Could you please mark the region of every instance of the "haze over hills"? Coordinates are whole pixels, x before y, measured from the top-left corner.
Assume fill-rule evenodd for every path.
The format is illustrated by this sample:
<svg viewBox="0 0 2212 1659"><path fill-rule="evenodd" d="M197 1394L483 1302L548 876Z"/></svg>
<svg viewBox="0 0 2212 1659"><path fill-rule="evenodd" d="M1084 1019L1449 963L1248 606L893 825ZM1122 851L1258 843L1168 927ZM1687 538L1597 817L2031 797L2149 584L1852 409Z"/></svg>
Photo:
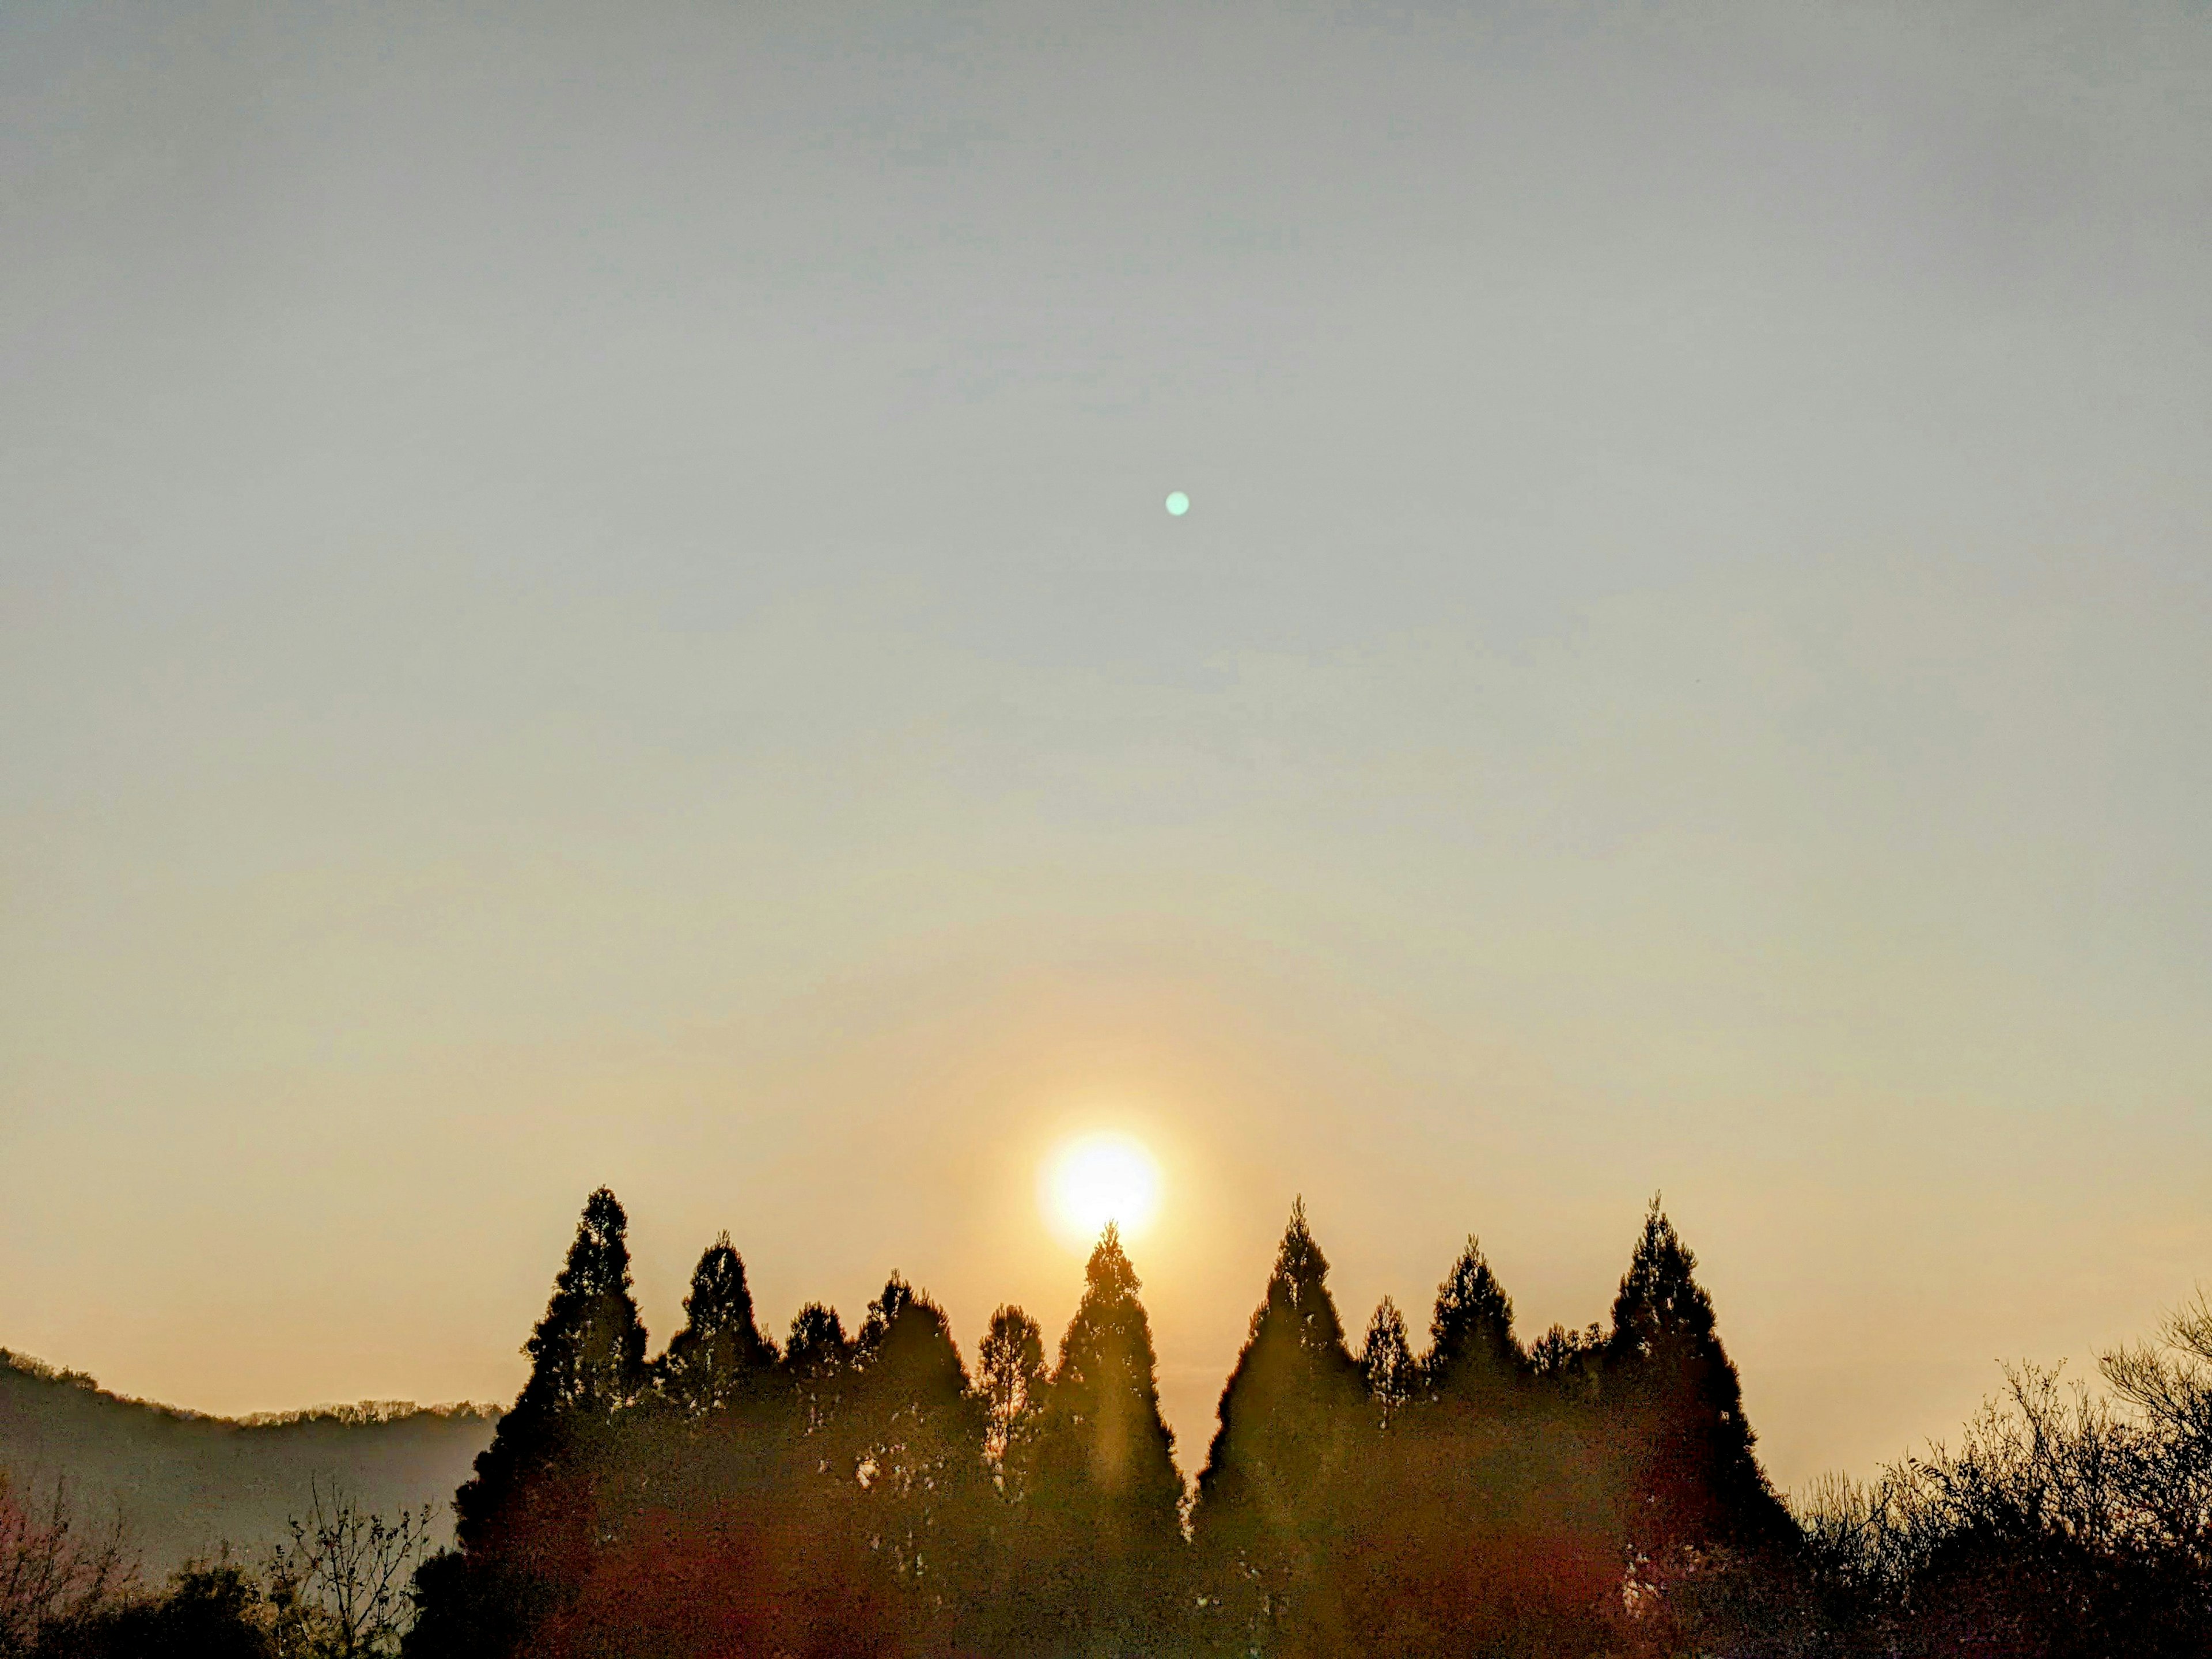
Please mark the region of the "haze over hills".
<svg viewBox="0 0 2212 1659"><path fill-rule="evenodd" d="M368 1510L391 1515L429 1504L433 1533L441 1540L451 1533L451 1498L494 1434L500 1408L468 1403L422 1407L409 1401L371 1401L234 1419L121 1396L100 1388L93 1377L0 1348L0 1472L27 1500L50 1497L56 1479L66 1480L73 1510L85 1522L103 1522L119 1512L146 1578L157 1583L185 1560L212 1555L226 1545L235 1553L256 1554L279 1538L289 1517L305 1512L314 1485L342 1487Z"/></svg>

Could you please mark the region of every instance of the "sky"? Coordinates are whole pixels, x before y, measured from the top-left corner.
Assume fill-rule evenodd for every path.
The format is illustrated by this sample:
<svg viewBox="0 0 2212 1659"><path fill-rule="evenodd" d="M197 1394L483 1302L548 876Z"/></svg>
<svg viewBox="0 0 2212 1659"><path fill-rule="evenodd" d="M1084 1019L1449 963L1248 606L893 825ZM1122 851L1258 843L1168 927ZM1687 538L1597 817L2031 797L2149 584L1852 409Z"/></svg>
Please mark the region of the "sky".
<svg viewBox="0 0 2212 1659"><path fill-rule="evenodd" d="M1062 1328L1083 1265L1036 1204L1036 1170L1071 1134L1131 1134L1161 1162L1159 1218L1133 1245L1184 1468L1194 1473L1291 1200L1304 1194L1348 1326L1391 1293L1419 1324L1465 1236L1479 1233L1529 1336L1602 1318L1655 1191L1698 1255L1777 1485L1873 1467L1955 1429L2014 1358L2089 1368L2212 1274L2212 21L2203 4L1702 5L648 2L637 4L14 6L0 11L0 1340L136 1395L227 1413L369 1397L505 1401L585 1194L605 1182L626 1202L647 1323L665 1340L697 1250L726 1227L771 1330L817 1297L855 1318L894 1267L939 1298L969 1345L1002 1300Z"/></svg>

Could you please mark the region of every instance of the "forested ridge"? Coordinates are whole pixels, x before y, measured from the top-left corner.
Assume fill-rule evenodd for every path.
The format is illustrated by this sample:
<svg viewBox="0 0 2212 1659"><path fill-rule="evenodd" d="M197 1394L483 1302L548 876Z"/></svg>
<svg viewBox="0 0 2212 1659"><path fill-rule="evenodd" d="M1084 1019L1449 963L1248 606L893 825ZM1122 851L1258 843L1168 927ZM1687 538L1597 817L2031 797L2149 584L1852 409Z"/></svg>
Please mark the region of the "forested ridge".
<svg viewBox="0 0 2212 1659"><path fill-rule="evenodd" d="M1893 1466L1868 1486L1832 1481L1793 1510L1769 1486L1697 1261L1654 1199L1606 1322L1522 1340L1509 1295L1474 1237L1446 1272L1419 1336L1387 1297L1353 1340L1328 1288L1328 1263L1300 1205L1291 1212L1195 1481L1186 1486L1158 1404L1152 1339L1136 1269L1111 1226L1090 1255L1082 1298L1056 1346L1020 1308L999 1308L966 1361L941 1308L895 1273L853 1328L827 1305L802 1307L779 1342L760 1328L741 1257L725 1235L699 1257L678 1333L653 1356L633 1297L623 1209L605 1188L592 1194L527 1352L531 1376L455 1498L453 1546L425 1553L419 1531L374 1555L390 1591L368 1624L329 1613L331 1547L278 1561L273 1590L231 1563L185 1574L167 1598L25 1630L13 1651L113 1659L126 1653L405 1655L405 1659L1188 1656L2199 1655L2212 1653L2212 1309L2199 1297L2149 1344L2104 1357L2105 1395L2062 1389L2054 1374L2021 1371L1958 1445Z"/></svg>
<svg viewBox="0 0 2212 1659"><path fill-rule="evenodd" d="M158 1577L228 1545L256 1553L284 1535L287 1520L309 1505L314 1482L337 1483L371 1510L398 1513L433 1499L442 1511L452 1491L490 1438L499 1412L487 1407L376 1401L234 1419L127 1397L101 1388L93 1377L0 1349L0 1480L32 1495L65 1478L73 1510L84 1517L119 1516L141 1570Z"/></svg>

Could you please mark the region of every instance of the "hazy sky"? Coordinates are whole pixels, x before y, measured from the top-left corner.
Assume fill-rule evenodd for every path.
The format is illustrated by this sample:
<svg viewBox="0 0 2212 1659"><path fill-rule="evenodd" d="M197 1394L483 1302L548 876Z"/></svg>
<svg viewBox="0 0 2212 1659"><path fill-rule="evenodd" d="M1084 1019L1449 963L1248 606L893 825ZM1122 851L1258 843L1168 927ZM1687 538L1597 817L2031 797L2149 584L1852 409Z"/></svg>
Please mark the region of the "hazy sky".
<svg viewBox="0 0 2212 1659"><path fill-rule="evenodd" d="M1698 1254L1777 1480L1871 1464L1955 1426L2012 1357L2082 1363L2212 1276L2212 27L2205 5L839 4L9 7L0 12L0 1340L136 1393L225 1413L368 1396L504 1399L586 1191L623 1196L656 1343L702 1244L731 1230L772 1329L815 1297L855 1315L894 1266L944 1300L966 1342L1002 1298L1062 1327L1082 1266L1037 1214L1036 1166L1074 1129L1126 1127L1167 1166L1161 1223L1134 1248L1189 1468L1294 1193L1304 1192L1352 1325L1387 1291L1421 1314L1465 1233L1480 1231L1530 1335L1602 1316L1655 1188Z"/></svg>

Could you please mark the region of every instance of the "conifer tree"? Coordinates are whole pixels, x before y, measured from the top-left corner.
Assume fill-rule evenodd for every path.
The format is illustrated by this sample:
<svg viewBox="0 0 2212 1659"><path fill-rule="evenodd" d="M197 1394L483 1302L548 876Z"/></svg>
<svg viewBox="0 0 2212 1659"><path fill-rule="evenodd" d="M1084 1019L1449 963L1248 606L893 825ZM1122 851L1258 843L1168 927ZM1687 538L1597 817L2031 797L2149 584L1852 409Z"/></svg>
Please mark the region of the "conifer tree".
<svg viewBox="0 0 2212 1659"><path fill-rule="evenodd" d="M1438 1289L1431 1326L1431 1347L1422 1365L1429 1392L1438 1397L1471 1399L1492 1396L1515 1383L1527 1370L1527 1360L1512 1333L1513 1307L1483 1255L1478 1239L1470 1235L1463 1251Z"/></svg>
<svg viewBox="0 0 2212 1659"><path fill-rule="evenodd" d="M837 1416L844 1398L854 1358L853 1345L836 1310L819 1303L809 1303L792 1320L782 1358L783 1373L791 1389L796 1413L795 1431L803 1438L826 1433Z"/></svg>
<svg viewBox="0 0 2212 1659"><path fill-rule="evenodd" d="M580 1426L611 1419L616 1410L636 1399L645 1382L647 1336L632 1294L624 1211L614 1194L604 1187L590 1195L546 1310L524 1348L533 1366L514 1408L502 1417L492 1445L477 1460L477 1476L457 1494L458 1534L465 1548L480 1540L494 1526L516 1484L556 1455Z"/></svg>
<svg viewBox="0 0 2212 1659"><path fill-rule="evenodd" d="M645 1377L647 1335L633 1298L624 1211L612 1192L602 1187L589 1197L546 1312L524 1349L534 1364L517 1407L539 1403L556 1409L605 1415L635 1399Z"/></svg>
<svg viewBox="0 0 2212 1659"><path fill-rule="evenodd" d="M1038 1436L1037 1465L1042 1477L1051 1480L1059 1502L1094 1510L1103 1524L1129 1538L1179 1536L1182 1483L1173 1462L1173 1437L1159 1413L1156 1361L1148 1320L1138 1294L1140 1284L1110 1222L1087 1262L1085 1291L1063 1337Z"/></svg>
<svg viewBox="0 0 2212 1659"><path fill-rule="evenodd" d="M948 1619L955 1609L963 1570L962 1540L978 1530L987 1468L983 1455L987 1413L975 1394L942 1310L895 1272L870 1310L854 1346L845 1425L833 1438L853 1461L848 1474L859 1489L863 1529L888 1572L920 1595L926 1617Z"/></svg>
<svg viewBox="0 0 2212 1659"><path fill-rule="evenodd" d="M602 1187L589 1197L546 1310L523 1350L532 1361L531 1375L455 1499L457 1549L429 1559L416 1576L420 1618L408 1644L410 1654L499 1656L524 1649L535 1628L570 1595L586 1571L596 1528L596 1470L609 1455L615 1414L637 1400L647 1382L646 1334L632 1294L624 1211L612 1192Z"/></svg>
<svg viewBox="0 0 2212 1659"><path fill-rule="evenodd" d="M1612 1310L1612 1325L1601 1357L1604 1397L1609 1412L1629 1428L1639 1444L1638 1543L1649 1553L1711 1541L1765 1545L1794 1535L1794 1529L1753 1455L1754 1437L1744 1416L1739 1376L1718 1336L1712 1300L1694 1278L1695 1257L1680 1238L1655 1196Z"/></svg>
<svg viewBox="0 0 2212 1659"><path fill-rule="evenodd" d="M1048 1382L1041 1329L1036 1322L1017 1306L1001 1305L994 1314L978 1354L979 1388L988 1409L987 1453L998 1471L1003 1490L1010 1498L1018 1498L1018 1475L1024 1463L1030 1431L1042 1408Z"/></svg>
<svg viewBox="0 0 2212 1659"><path fill-rule="evenodd" d="M1301 1199L1293 1207L1263 1301L1253 1316L1249 1338L1221 1398L1218 1425L1200 1480L1193 1519L1196 1539L1223 1595L1220 1611L1232 1640L1282 1646L1295 1652L1340 1652L1344 1638L1329 1598L1326 1564L1332 1545L1332 1484L1361 1448L1365 1426L1363 1372L1346 1346L1341 1322L1326 1285L1328 1262L1313 1237Z"/></svg>
<svg viewBox="0 0 2212 1659"><path fill-rule="evenodd" d="M1603 1327L1595 1321L1577 1332L1556 1322L1528 1349L1529 1374L1559 1397L1586 1403L1597 1398L1607 1339Z"/></svg>
<svg viewBox="0 0 2212 1659"><path fill-rule="evenodd" d="M1138 1278L1110 1223L1088 1261L1085 1291L1060 1346L1056 1365L1020 1467L1025 1511L1021 1538L1025 1583L1020 1600L1030 1640L1050 1654L1152 1652L1167 1640L1177 1610L1184 1545L1181 1525L1184 1484L1173 1460L1173 1437L1159 1411L1155 1352Z"/></svg>
<svg viewBox="0 0 2212 1659"><path fill-rule="evenodd" d="M1360 1354L1360 1364L1369 1396L1377 1410L1377 1421L1385 1427L1414 1398L1420 1371L1409 1344L1403 1317L1391 1296L1383 1296L1370 1321Z"/></svg>
<svg viewBox="0 0 2212 1659"><path fill-rule="evenodd" d="M694 1416L725 1410L751 1393L775 1361L775 1350L755 1325L754 1307L743 1262L725 1231L701 1255L684 1305L687 1321L655 1367L659 1395L679 1410Z"/></svg>

